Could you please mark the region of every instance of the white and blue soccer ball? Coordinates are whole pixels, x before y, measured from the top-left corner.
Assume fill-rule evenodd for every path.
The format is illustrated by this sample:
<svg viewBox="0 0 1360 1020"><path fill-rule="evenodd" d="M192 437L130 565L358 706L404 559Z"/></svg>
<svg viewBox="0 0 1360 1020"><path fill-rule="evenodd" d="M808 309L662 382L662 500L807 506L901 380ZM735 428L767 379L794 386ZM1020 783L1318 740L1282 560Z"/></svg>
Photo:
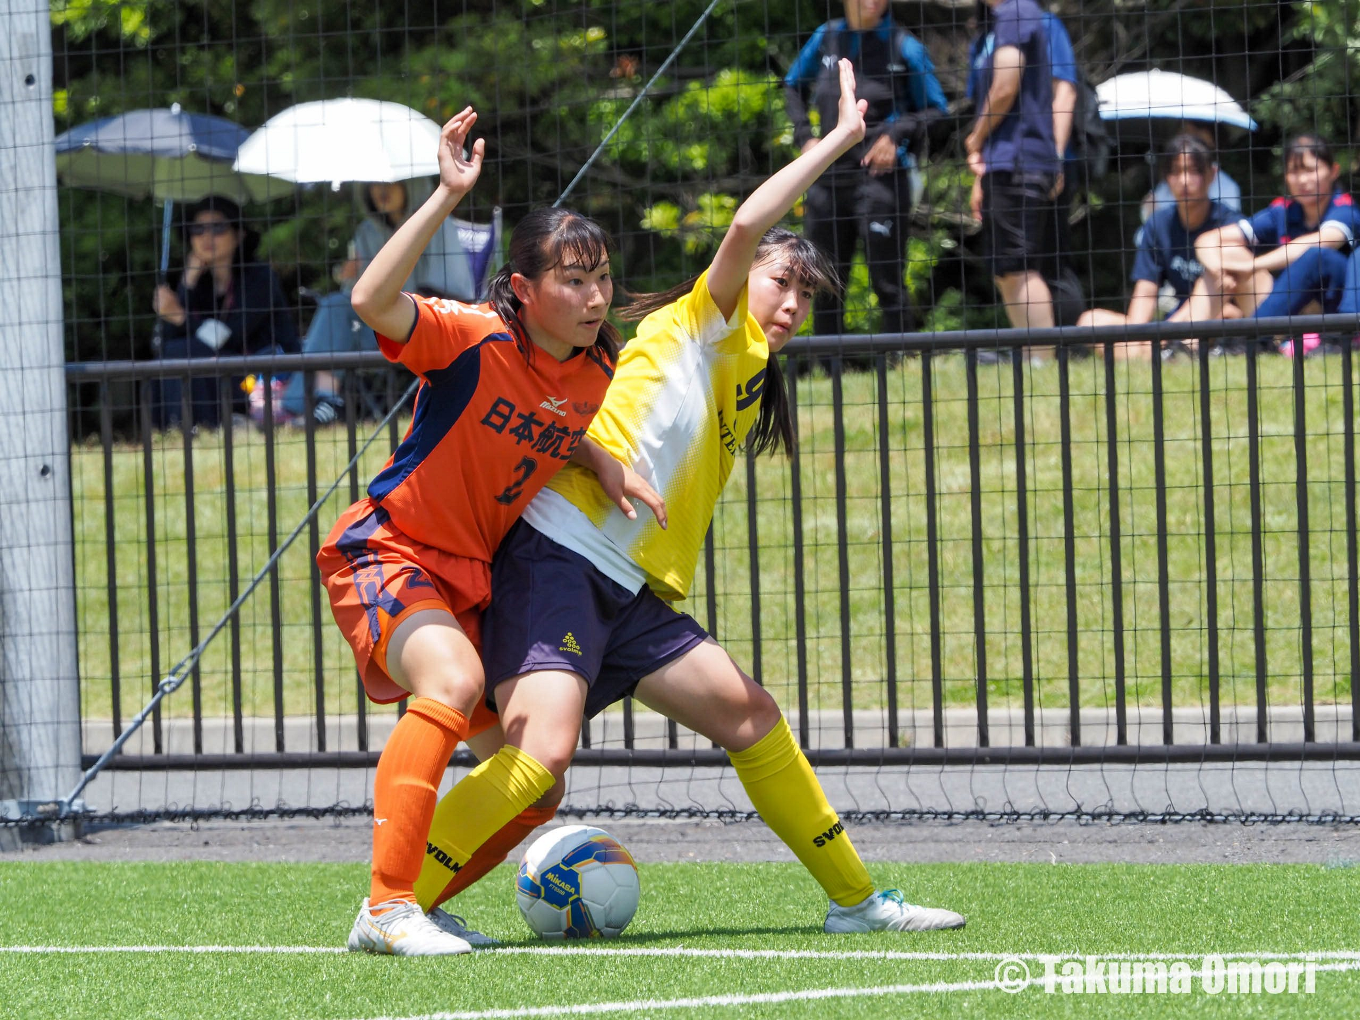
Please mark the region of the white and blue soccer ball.
<svg viewBox="0 0 1360 1020"><path fill-rule="evenodd" d="M582 938L615 937L629 924L639 904L640 886L637 868L629 852L604 830L584 824L552 829L533 843L524 856L516 881L516 900L529 927L542 938L553 940Z"/></svg>

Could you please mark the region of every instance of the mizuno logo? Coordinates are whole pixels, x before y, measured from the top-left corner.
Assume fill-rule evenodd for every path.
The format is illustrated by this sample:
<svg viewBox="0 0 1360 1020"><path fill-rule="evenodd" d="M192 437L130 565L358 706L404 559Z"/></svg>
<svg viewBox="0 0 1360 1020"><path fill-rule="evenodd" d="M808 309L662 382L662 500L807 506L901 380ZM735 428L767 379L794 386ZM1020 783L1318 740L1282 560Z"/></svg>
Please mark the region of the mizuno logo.
<svg viewBox="0 0 1360 1020"><path fill-rule="evenodd" d="M823 66L829 68L836 65L838 57L834 55L824 55L822 58L822 62Z"/></svg>
<svg viewBox="0 0 1360 1020"><path fill-rule="evenodd" d="M388 820L385 818L380 819L378 818L374 818L374 823L376 826L380 826Z"/></svg>
<svg viewBox="0 0 1360 1020"><path fill-rule="evenodd" d="M559 647L559 651L568 652L579 657L583 654L579 645L572 632L568 632L562 640L562 644Z"/></svg>
<svg viewBox="0 0 1360 1020"><path fill-rule="evenodd" d="M836 837L844 832L844 825L838 820L833 826L824 832L814 837L813 842L816 847L823 847L835 839Z"/></svg>
<svg viewBox="0 0 1360 1020"><path fill-rule="evenodd" d="M540 405L541 408L560 416L566 416L566 411L561 409L562 405L567 402L567 398L562 398L558 399L547 397Z"/></svg>
<svg viewBox="0 0 1360 1020"><path fill-rule="evenodd" d="M427 842L427 856L431 856L440 864L452 873L456 874L460 871L462 866L451 858L445 851L431 843Z"/></svg>
<svg viewBox="0 0 1360 1020"><path fill-rule="evenodd" d="M890 236L892 232L892 226L891 222L871 222L868 225L870 231L883 236Z"/></svg>

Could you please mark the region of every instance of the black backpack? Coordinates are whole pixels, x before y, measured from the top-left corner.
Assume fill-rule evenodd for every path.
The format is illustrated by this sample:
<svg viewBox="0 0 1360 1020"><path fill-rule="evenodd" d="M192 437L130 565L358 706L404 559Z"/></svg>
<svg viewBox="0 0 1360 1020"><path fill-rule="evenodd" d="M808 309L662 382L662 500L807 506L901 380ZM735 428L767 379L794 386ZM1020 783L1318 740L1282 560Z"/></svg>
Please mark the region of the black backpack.
<svg viewBox="0 0 1360 1020"><path fill-rule="evenodd" d="M903 143L911 154L918 160L926 157L930 144L928 129L931 125L944 120L944 112L931 108L912 111L909 97L905 90L908 77L904 75L894 75L894 104L897 116L911 122L912 127ZM844 28L832 32L828 31L823 39L821 55L841 56L846 52ZM892 54L901 54L907 38L912 37L910 30L905 26L894 23L890 45ZM827 54L828 48L835 49L835 53ZM828 47L829 42L835 45Z"/></svg>
<svg viewBox="0 0 1360 1020"><path fill-rule="evenodd" d="M1095 89L1083 70L1078 66L1077 97L1072 128L1072 143L1082 179L1070 183L1077 186L1086 187L1104 178L1109 170L1112 145L1110 135L1099 113L1099 100Z"/></svg>

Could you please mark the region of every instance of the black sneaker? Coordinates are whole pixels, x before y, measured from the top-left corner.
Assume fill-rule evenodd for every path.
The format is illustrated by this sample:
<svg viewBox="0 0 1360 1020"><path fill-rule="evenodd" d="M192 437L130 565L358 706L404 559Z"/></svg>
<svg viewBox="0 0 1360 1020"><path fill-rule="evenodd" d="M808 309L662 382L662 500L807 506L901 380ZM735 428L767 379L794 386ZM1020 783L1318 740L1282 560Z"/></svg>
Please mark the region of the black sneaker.
<svg viewBox="0 0 1360 1020"><path fill-rule="evenodd" d="M313 408L313 419L317 425L329 425L334 423L342 417L344 412L344 400L339 395L318 393L315 397Z"/></svg>

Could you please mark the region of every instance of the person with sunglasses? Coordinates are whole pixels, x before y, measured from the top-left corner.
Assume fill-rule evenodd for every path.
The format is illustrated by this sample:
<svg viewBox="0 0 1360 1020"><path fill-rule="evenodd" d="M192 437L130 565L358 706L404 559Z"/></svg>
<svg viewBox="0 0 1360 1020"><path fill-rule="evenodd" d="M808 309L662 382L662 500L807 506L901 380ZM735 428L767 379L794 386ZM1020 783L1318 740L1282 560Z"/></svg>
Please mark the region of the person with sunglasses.
<svg viewBox="0 0 1360 1020"><path fill-rule="evenodd" d="M173 286L163 281L156 289L153 306L158 318L154 342L162 359L200 358L276 351L292 353L300 350L295 322L281 282L268 264L255 260L255 236L244 229L240 206L225 197L212 195L187 208L184 223L186 256L183 271ZM218 426L222 406L216 377L200 377L190 381L192 425ZM180 423L182 416L182 380L169 377L158 382L157 419L161 427ZM244 410L244 394L236 377L231 388L234 410Z"/></svg>

